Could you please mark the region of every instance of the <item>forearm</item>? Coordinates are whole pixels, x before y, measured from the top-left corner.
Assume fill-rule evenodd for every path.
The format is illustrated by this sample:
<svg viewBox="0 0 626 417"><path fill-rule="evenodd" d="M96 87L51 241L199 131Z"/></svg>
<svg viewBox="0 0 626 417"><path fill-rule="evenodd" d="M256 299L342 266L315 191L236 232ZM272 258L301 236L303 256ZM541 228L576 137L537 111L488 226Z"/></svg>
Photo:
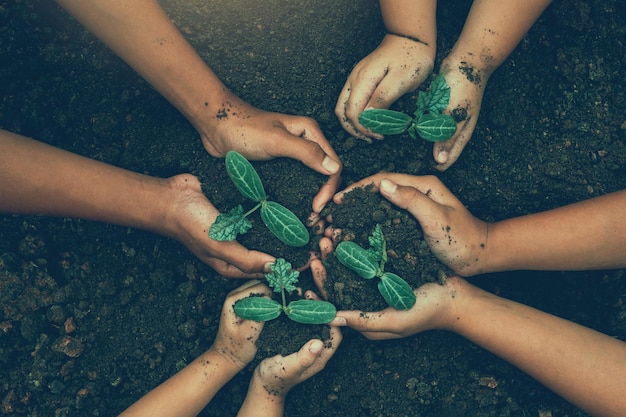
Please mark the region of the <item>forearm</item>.
<svg viewBox="0 0 626 417"><path fill-rule="evenodd" d="M603 416L626 416L626 364L626 343L568 321L482 291L465 283L462 294L457 294L457 308L452 312L450 329L513 364L564 398L592 415Z"/></svg>
<svg viewBox="0 0 626 417"><path fill-rule="evenodd" d="M205 407L219 390L224 385L242 369L239 365L210 349L176 374L148 393L120 415L125 417L136 416L162 417L169 416L175 417L196 416Z"/></svg>
<svg viewBox="0 0 626 417"><path fill-rule="evenodd" d="M0 130L0 212L19 214L37 214L88 219L151 230L157 225L162 224L166 215L165 196L169 189L168 181L135 173L74 154L22 136Z"/></svg>
<svg viewBox="0 0 626 417"><path fill-rule="evenodd" d="M282 416L284 411L285 397L281 394L269 391L258 379L254 375L250 383L247 395L236 417L278 417Z"/></svg>
<svg viewBox="0 0 626 417"><path fill-rule="evenodd" d="M223 100L231 95L221 81L202 60L178 30L155 0L57 0L57 2L107 45L185 115L202 135L205 128L202 122L207 120L207 115L214 117L223 105Z"/></svg>
<svg viewBox="0 0 626 417"><path fill-rule="evenodd" d="M542 270L581 270L622 268L626 267L626 190L617 192L544 212L502 221L492 224L486 242L487 256L482 257L488 262L486 271L496 271L525 269Z"/></svg>
<svg viewBox="0 0 626 417"><path fill-rule="evenodd" d="M425 0L421 1L407 0L380 0L381 13L388 32L397 35L405 36L431 47L434 52L436 45L436 0Z"/></svg>
<svg viewBox="0 0 626 417"><path fill-rule="evenodd" d="M527 1L509 0L475 0L468 15L462 32L450 55L462 55L467 62L483 72L487 76L506 59L546 8L550 4L550 0L531 0Z"/></svg>

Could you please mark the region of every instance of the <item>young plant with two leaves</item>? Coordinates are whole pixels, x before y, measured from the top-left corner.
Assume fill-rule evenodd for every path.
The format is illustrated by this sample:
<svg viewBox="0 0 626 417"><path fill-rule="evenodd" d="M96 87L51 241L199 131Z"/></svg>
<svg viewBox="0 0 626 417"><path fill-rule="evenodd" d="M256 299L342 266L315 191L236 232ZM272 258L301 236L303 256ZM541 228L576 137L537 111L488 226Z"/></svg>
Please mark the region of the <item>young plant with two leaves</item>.
<svg viewBox="0 0 626 417"><path fill-rule="evenodd" d="M230 151L226 154L225 161L227 173L234 184L241 194L257 203L254 207L245 213L242 206L238 205L229 212L220 214L210 228L209 237L219 241L231 241L236 239L237 235L245 233L253 226L247 217L255 211L260 208L261 217L264 223L273 234L284 243L290 246L299 247L306 245L309 241L309 233L307 229L295 214L281 204L269 200L257 171L244 156L234 151Z"/></svg>
<svg viewBox="0 0 626 417"><path fill-rule="evenodd" d="M363 126L375 133L386 135L400 134L407 131L413 139L420 137L425 140L433 142L445 141L454 135L457 127L456 122L452 116L440 113L448 106L450 95L450 89L441 73L431 84L428 91L419 91L416 110L413 117L401 112L384 109L369 109L362 112L359 117L359 123Z"/></svg>
<svg viewBox="0 0 626 417"><path fill-rule="evenodd" d="M258 296L251 296L238 300L234 306L235 313L242 318L255 321L266 321L275 319L283 312L293 321L305 324L327 324L336 316L336 307L331 303L326 301L302 299L287 303L286 293L295 291L298 282L299 272L292 269L292 265L283 258L279 258L271 265L271 272L265 275L269 286L276 292L281 294L282 303L272 299Z"/></svg>
<svg viewBox="0 0 626 417"><path fill-rule="evenodd" d="M366 279L379 278L378 287L379 291L389 306L399 310L406 310L411 308L416 302L416 297L413 290L405 280L399 276L390 272L383 271L387 259L386 242L379 223L377 224L372 234L369 238L370 249L365 249L351 241L344 241L338 244L335 250L335 255L342 264L352 270L361 277Z"/></svg>

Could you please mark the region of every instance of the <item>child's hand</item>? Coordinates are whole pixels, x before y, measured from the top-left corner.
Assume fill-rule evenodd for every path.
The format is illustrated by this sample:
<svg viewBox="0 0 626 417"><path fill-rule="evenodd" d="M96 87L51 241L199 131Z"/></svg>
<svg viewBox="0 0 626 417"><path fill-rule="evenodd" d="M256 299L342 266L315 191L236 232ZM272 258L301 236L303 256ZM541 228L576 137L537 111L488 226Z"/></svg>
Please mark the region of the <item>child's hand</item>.
<svg viewBox="0 0 626 417"><path fill-rule="evenodd" d="M404 37L388 34L384 38L378 48L359 62L354 68L348 78L340 94L336 105L335 112L345 130L352 135L370 142L370 138L383 139L383 135L375 134L362 126L358 121L359 116L364 109L371 108L387 108L400 97L406 93L415 90L426 79L433 69L435 51L433 47Z"/></svg>
<svg viewBox="0 0 626 417"><path fill-rule="evenodd" d="M237 316L233 310L233 306L236 301L252 294L262 294L269 297L272 293L268 287L257 280L252 280L234 290L228 294L223 307L217 336L211 348L236 364L242 369L255 357L257 350L255 343L265 323L245 320Z"/></svg>
<svg viewBox="0 0 626 417"><path fill-rule="evenodd" d="M322 370L333 355L341 342L342 336L338 328L332 326L330 339L323 342L317 339L310 340L297 352L285 357L279 355L263 360L256 368L251 381L246 398L239 412L237 417L274 417L283 415L285 399L288 392L291 388L309 378Z"/></svg>
<svg viewBox="0 0 626 417"><path fill-rule="evenodd" d="M253 378L257 383L261 384L269 395L285 397L289 390L295 386L321 371L333 355L341 342L342 336L340 330L332 326L330 339L324 342L317 339L310 340L297 352L285 357L279 355L263 360L255 370Z"/></svg>
<svg viewBox="0 0 626 417"><path fill-rule="evenodd" d="M340 204L344 194L354 188L372 184L374 190L380 191L383 196L399 207L408 210L419 222L431 250L435 256L458 274L464 276L469 276L484 272L488 269L487 241L489 233L489 224L474 217L456 197L435 176L416 176L394 173L379 173L355 183L336 195L334 201Z"/></svg>

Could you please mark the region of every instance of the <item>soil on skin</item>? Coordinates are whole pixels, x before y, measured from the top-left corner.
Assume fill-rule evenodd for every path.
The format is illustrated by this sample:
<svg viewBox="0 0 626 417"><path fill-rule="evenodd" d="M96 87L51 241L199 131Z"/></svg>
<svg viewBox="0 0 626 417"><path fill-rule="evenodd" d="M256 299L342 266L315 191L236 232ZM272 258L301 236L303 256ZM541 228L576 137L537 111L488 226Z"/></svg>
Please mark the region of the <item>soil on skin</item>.
<svg viewBox="0 0 626 417"><path fill-rule="evenodd" d="M477 217L490 221L542 211L626 188L625 5L621 0L598 1L563 0L553 2L505 63L489 79L476 131L458 162L444 174L432 169L432 144L399 135L368 144L345 134L333 114L336 98L353 66L377 46L385 32L376 2L366 0L263 2L244 0L166 2L161 4L201 56L237 95L260 109L314 117L344 163L342 187L381 171L437 175ZM0 408L2 415L107 416L117 414L204 351L216 336L224 296L242 282L219 276L178 243L147 232L81 220L7 215L0 217ZM185 172L199 176L207 196L222 212L246 202L226 177L223 161L208 156L193 128L180 113L87 31L50 1L0 1L0 127L85 156L139 172L163 177ZM323 372L291 390L285 410L289 416L395 417L580 416L585 414L507 363L455 334L435 330L396 340L371 341L346 328L342 345ZM626 340L626 283L623 270L579 272L520 271L476 276L470 282L487 290ZM379 222L388 240L389 268L414 284L438 280L449 272L431 256L412 217L373 193L355 193L350 204L326 207L343 231L361 244ZM289 158L255 163L270 197L292 209L303 220L309 215L312 199L325 178ZM347 270L331 257L327 261L331 299L339 306L384 308L377 300L358 300L365 294L364 281L348 281ZM305 265L318 242L312 231L311 245L294 251L266 232L257 212L252 230L239 240L248 247L281 256L296 265ZM438 60L445 56L459 35L472 2L451 0L438 3ZM234 416L245 395L252 365L224 386L201 416ZM296 329L284 317L265 326L263 337ZM416 94L409 94L393 106L409 113ZM270 340L259 349L259 358L287 342ZM302 273L302 287L313 288L309 272ZM307 327L315 337L324 337L324 328ZM304 333L297 346L313 335Z"/></svg>

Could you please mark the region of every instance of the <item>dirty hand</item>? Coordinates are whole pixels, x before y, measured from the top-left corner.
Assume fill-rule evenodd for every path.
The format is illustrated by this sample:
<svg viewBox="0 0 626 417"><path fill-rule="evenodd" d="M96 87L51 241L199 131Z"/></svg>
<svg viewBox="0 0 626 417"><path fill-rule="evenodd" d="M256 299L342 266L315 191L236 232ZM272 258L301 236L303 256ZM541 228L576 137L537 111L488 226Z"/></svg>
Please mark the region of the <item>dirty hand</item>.
<svg viewBox="0 0 626 417"><path fill-rule="evenodd" d="M340 204L344 194L354 188L373 184L373 191L378 191L391 202L399 207L407 210L415 217L422 227L425 238L433 254L460 276L469 276L484 272L487 256L486 252L489 224L474 217L454 195L435 176L417 176L395 173L379 173L353 184L335 196L334 201Z"/></svg>
<svg viewBox="0 0 626 417"><path fill-rule="evenodd" d="M340 94L336 105L335 112L341 124L347 132L352 135L370 142L370 138L383 139L382 135L376 134L363 127L358 121L359 116L362 111L369 108L387 108L405 93L415 90L428 76L432 70L435 52L433 47L405 38L388 34L377 48L356 65L349 76Z"/></svg>
<svg viewBox="0 0 626 417"><path fill-rule="evenodd" d="M267 392L280 396L285 396L291 388L304 381L321 371L336 351L341 342L342 338L341 331L335 327L331 327L330 334L330 339L323 341L316 339L311 340L304 345L298 352L291 354L285 357L278 355L263 360L256 368L253 378L265 388Z"/></svg>
<svg viewBox="0 0 626 417"><path fill-rule="evenodd" d="M263 111L252 106L232 94L217 114L212 117L212 128L209 134L202 134L203 145L213 157L224 157L229 150L237 151L250 160L267 160L277 157L289 157L300 161L310 168L329 177L313 200L313 212L319 212L335 193L339 183L342 166L339 158L315 121L311 118Z"/></svg>
<svg viewBox="0 0 626 417"><path fill-rule="evenodd" d="M461 288L465 286L466 282L457 276L446 280L445 284L431 283L425 284L414 291L417 299L416 303L411 309L400 311L390 307L376 312L348 311L338 311L337 316L331 324L339 326L348 326L360 332L367 338L371 340L380 340L406 337L423 331L437 329L448 329L450 322L454 320L454 314L455 304L460 303Z"/></svg>
<svg viewBox="0 0 626 417"><path fill-rule="evenodd" d="M471 138L477 122L481 107L482 100L485 88L490 72L477 69L461 59L461 62L456 62L455 58L449 56L444 61L440 70L450 88L450 98L448 106L443 112L451 114L457 122L457 129L455 134L447 140L433 144L433 156L436 164L435 168L440 171L444 171L454 164Z"/></svg>
<svg viewBox="0 0 626 417"><path fill-rule="evenodd" d="M220 354L237 365L242 369L253 360L257 352L256 341L264 326L264 322L257 322L243 319L236 315L233 309L234 303L238 300L247 297L251 294L262 294L268 297L271 295L271 290L264 284L257 280L251 280L229 293L223 305L218 332L215 340L210 349Z"/></svg>
<svg viewBox="0 0 626 417"><path fill-rule="evenodd" d="M166 204L171 204L171 208L166 211L170 214L165 218L159 221L155 231L179 241L184 245L202 261L210 266L223 276L233 278L262 278L265 267L276 259L272 256L261 252L249 250L237 242L221 242L211 239L208 235L209 228L220 212L207 199L201 189L201 184L195 176L188 174L181 174L168 179L172 197L163 199Z"/></svg>

